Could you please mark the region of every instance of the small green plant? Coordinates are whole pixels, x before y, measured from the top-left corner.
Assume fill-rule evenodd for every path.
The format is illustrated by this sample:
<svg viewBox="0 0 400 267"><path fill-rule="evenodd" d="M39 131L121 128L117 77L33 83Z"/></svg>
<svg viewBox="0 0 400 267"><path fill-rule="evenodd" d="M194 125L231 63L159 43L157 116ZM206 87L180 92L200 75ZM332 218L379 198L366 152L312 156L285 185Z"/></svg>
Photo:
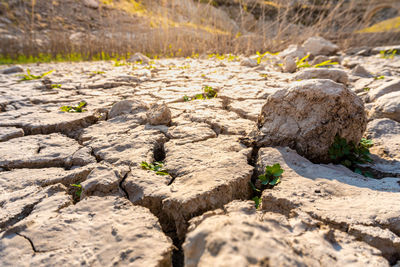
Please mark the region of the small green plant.
<svg viewBox="0 0 400 267"><path fill-rule="evenodd" d="M148 163L144 161L141 164L142 169L150 170L155 172L158 175L163 175L161 176L168 175L169 175L168 171L163 168L163 165L164 163L160 161L156 161L153 163Z"/></svg>
<svg viewBox="0 0 400 267"><path fill-rule="evenodd" d="M258 178L261 182L262 185L268 185L273 186L277 185L281 180L280 179L284 171L281 167L279 163L277 163L271 166L266 166L264 174L258 176Z"/></svg>
<svg viewBox="0 0 400 267"><path fill-rule="evenodd" d="M73 187L77 190L75 192L75 196L78 200L81 196L82 192L82 185L79 183L75 184L71 184L69 185Z"/></svg>
<svg viewBox="0 0 400 267"><path fill-rule="evenodd" d="M389 50L380 51L381 58L388 59L393 59L397 53L398 51L394 49L393 50L391 49Z"/></svg>
<svg viewBox="0 0 400 267"><path fill-rule="evenodd" d="M370 90L370 88L369 87L365 87L362 89L366 92L369 92Z"/></svg>
<svg viewBox="0 0 400 267"><path fill-rule="evenodd" d="M296 65L298 69L303 68L318 68L322 67L331 66L339 64L338 62L333 62L330 60L325 61L317 64L313 65L310 64L307 59L309 58L310 54L307 55L301 59L297 59L296 64Z"/></svg>
<svg viewBox="0 0 400 267"><path fill-rule="evenodd" d="M62 112L79 113L87 111L84 107L87 106L87 102L83 101L82 101L76 106L64 106L60 107L60 109Z"/></svg>
<svg viewBox="0 0 400 267"><path fill-rule="evenodd" d="M51 84L51 88L53 89L57 88L61 88L62 85L60 84Z"/></svg>
<svg viewBox="0 0 400 267"><path fill-rule="evenodd" d="M53 70L51 70L40 75L33 75L30 71L30 69L27 69L27 74L18 75L23 78L19 81L24 81L40 79L47 75L48 75L55 71Z"/></svg>
<svg viewBox="0 0 400 267"><path fill-rule="evenodd" d="M284 171L279 163L274 164L266 166L265 168L265 172L257 177L261 185L262 188L271 188L275 186L281 182L281 178ZM258 209L260 202L260 200L261 190L258 188L250 181L249 184L253 191L255 192L256 196L251 199L255 202L256 209L257 207Z"/></svg>
<svg viewBox="0 0 400 267"><path fill-rule="evenodd" d="M339 63L337 62L333 62L330 60L329 60L313 65L312 67L316 68L328 66L336 65Z"/></svg>
<svg viewBox="0 0 400 267"><path fill-rule="evenodd" d="M268 52L266 52L261 54L258 50L256 53L257 57L257 63L258 65L262 63L261 62L264 57Z"/></svg>
<svg viewBox="0 0 400 267"><path fill-rule="evenodd" d="M309 58L310 54L309 54L305 56L299 60L298 58L296 61L296 65L298 69L302 68L311 67L311 64L306 60Z"/></svg>
<svg viewBox="0 0 400 267"><path fill-rule="evenodd" d="M92 75L101 74L105 74L105 72L103 71L92 71L91 73Z"/></svg>
<svg viewBox="0 0 400 267"><path fill-rule="evenodd" d="M260 197L258 196L256 196L251 199L255 202L255 206L257 210L258 209L260 204Z"/></svg>
<svg viewBox="0 0 400 267"><path fill-rule="evenodd" d="M374 79L376 80L380 80L385 79L385 76L381 75L382 76L375 76Z"/></svg>
<svg viewBox="0 0 400 267"><path fill-rule="evenodd" d="M190 97L186 95L183 98L184 102L186 102L194 100L200 100L211 99L217 97L217 91L215 90L210 86L205 85L203 88L203 91L205 92L197 94L192 97Z"/></svg>
<svg viewBox="0 0 400 267"><path fill-rule="evenodd" d="M373 177L371 173L366 171L366 172L360 171L362 170L356 166L359 164L363 164L368 163L373 161L371 160L369 148L373 146L372 140L362 138L358 145L356 145L351 141L349 142L345 139L337 135L334 140L334 143L330 147L328 152L331 159L335 164L341 164L352 170L357 173L361 174L368 177Z"/></svg>
<svg viewBox="0 0 400 267"><path fill-rule="evenodd" d="M115 60L114 59L114 63L113 66L116 67L129 65L130 64L125 61Z"/></svg>

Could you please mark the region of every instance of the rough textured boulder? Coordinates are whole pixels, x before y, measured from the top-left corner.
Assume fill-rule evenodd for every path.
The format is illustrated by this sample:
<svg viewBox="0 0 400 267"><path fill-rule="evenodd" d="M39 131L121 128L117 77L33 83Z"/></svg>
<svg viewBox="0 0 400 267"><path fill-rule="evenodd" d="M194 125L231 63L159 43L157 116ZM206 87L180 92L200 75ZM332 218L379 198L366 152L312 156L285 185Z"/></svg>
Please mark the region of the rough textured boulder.
<svg viewBox="0 0 400 267"><path fill-rule="evenodd" d="M250 137L255 139L256 145L261 146L272 145L289 146L297 150L299 154L303 155L314 161L328 161L328 149L332 144L336 135L340 136L355 143L359 142L366 128L367 121L362 100L352 92L340 84L327 80L309 80L294 83L289 88L281 90L273 94L268 97L265 104L262 109L258 124L258 130L251 132Z"/></svg>
<svg viewBox="0 0 400 267"><path fill-rule="evenodd" d="M256 266L388 266L388 262L383 258L378 250L363 242L358 241L353 237L344 232L328 227L319 226L317 221L314 221L307 216L290 218L278 213L266 212L256 212L253 202L245 202L235 201L225 205L224 210L216 210L202 215L191 220L191 225L183 247L185 254L185 266L190 267L201 266L235 266L239 267Z"/></svg>
<svg viewBox="0 0 400 267"><path fill-rule="evenodd" d="M311 37L305 41L302 46L304 50L314 56L323 55L329 55L333 54L339 50L338 46L325 39L321 37Z"/></svg>
<svg viewBox="0 0 400 267"><path fill-rule="evenodd" d="M368 178L353 172L341 165L322 165L314 164L299 155L293 150L286 148L268 148L259 149L256 167L259 172L269 165L279 163L284 170L280 184L273 188L264 190L262 194L262 209L266 211L272 211L287 215L304 213L323 224L339 229L380 250L383 256L393 264L399 259L400 245L400 208L397 204L400 200L400 191L399 178L388 177L380 180Z"/></svg>
<svg viewBox="0 0 400 267"><path fill-rule="evenodd" d="M1 69L0 72L2 74L12 74L14 73L23 72L23 70L21 66L15 65L17 66L13 66L3 69Z"/></svg>
<svg viewBox="0 0 400 267"><path fill-rule="evenodd" d="M346 84L348 83L348 76L346 72L340 69L330 68L308 68L302 70L295 75L294 80L318 79L329 79L339 83Z"/></svg>
<svg viewBox="0 0 400 267"><path fill-rule="evenodd" d="M133 205L124 198L110 197L91 197L81 201L76 204L65 207L50 208L45 205L35 207L30 216L8 231L3 233L0 238L0 265L5 266L89 266L171 266L172 243L170 239L164 235L156 217L143 207Z"/></svg>

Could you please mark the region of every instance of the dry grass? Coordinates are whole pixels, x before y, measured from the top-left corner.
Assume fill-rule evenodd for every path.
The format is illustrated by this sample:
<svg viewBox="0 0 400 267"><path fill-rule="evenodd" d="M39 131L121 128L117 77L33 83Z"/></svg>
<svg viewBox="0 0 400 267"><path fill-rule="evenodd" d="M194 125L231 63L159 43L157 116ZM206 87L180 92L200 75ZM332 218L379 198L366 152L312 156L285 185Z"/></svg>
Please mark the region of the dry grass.
<svg viewBox="0 0 400 267"><path fill-rule="evenodd" d="M0 38L0 54L15 57L20 54L37 56L41 53L49 54L52 58L62 58L72 54L80 54L81 59L99 58L114 55L120 56L139 51L154 56L188 56L205 53L220 53L251 54L257 51L278 51L284 49L289 43L299 43L314 35L320 35L334 41L344 48L352 46L389 44L399 42L399 25L392 27L391 22L384 29L388 34L382 34L375 31L362 29L376 29L372 25L385 15L375 8L382 4L385 0L350 0L346 1L328 0L303 0L305 4L289 5L289 0L264 1L260 0L141 0L101 0L101 6L97 9L82 7L82 1L72 0L54 0L51 5L48 0L10 1L1 0L3 12L9 16L14 15L14 22L21 33L16 34L19 38ZM396 7L397 0L386 0L387 4ZM221 4L230 2L230 7ZM74 18L68 22L68 16ZM80 10L82 17L78 17ZM15 16L19 12L22 16Z"/></svg>

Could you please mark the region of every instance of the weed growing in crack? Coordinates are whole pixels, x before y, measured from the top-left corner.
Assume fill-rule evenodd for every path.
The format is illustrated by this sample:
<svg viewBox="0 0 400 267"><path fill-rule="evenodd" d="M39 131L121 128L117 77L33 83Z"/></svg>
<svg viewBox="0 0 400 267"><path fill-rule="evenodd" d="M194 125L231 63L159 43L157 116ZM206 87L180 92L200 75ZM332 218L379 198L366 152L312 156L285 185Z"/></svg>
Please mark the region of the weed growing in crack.
<svg viewBox="0 0 400 267"><path fill-rule="evenodd" d="M27 74L24 74L18 75L23 78L19 81L23 81L34 80L40 79L46 76L47 75L48 75L55 71L53 70L51 70L40 75L33 75L30 71L30 69L27 69Z"/></svg>
<svg viewBox="0 0 400 267"><path fill-rule="evenodd" d="M317 64L313 65L310 64L307 59L309 58L310 54L307 55L301 59L298 59L297 57L296 64L296 65L298 69L303 68L317 68L329 66L336 65L339 63L337 62L333 62L330 60L325 61Z"/></svg>
<svg viewBox="0 0 400 267"><path fill-rule="evenodd" d="M64 106L60 107L60 109L62 112L79 113L87 111L84 107L87 106L87 102L83 101L82 101L76 106Z"/></svg>
<svg viewBox="0 0 400 267"><path fill-rule="evenodd" d="M161 176L169 175L168 171L163 168L163 165L164 163L160 161L156 161L150 164L144 161L141 164L142 169L154 171L157 175L163 175Z"/></svg>
<svg viewBox="0 0 400 267"><path fill-rule="evenodd" d="M266 166L265 169L264 173L258 176L258 184L260 184L260 190L259 188L258 188L251 182L249 182L250 185L256 195L256 196L251 199L255 202L256 209L257 207L258 209L260 202L260 196L262 191L261 189L263 189L268 188L272 188L281 182L281 178L284 171L279 163L274 164Z"/></svg>
<svg viewBox="0 0 400 267"><path fill-rule="evenodd" d="M380 51L380 57L384 59L393 59L397 53L398 51L394 49L395 50L390 49L392 50L388 50Z"/></svg>
<svg viewBox="0 0 400 267"><path fill-rule="evenodd" d="M376 80L380 80L385 79L385 76L381 75L382 76L375 76L374 79Z"/></svg>
<svg viewBox="0 0 400 267"><path fill-rule="evenodd" d="M351 141L349 142L345 139L337 135L334 140L334 143L330 147L328 152L330 157L335 164L341 164L345 166L355 172L364 176L373 178L373 175L367 171L363 172L357 165L372 162L370 154L369 148L373 146L373 141L362 137L360 144L356 145Z"/></svg>
<svg viewBox="0 0 400 267"><path fill-rule="evenodd" d="M60 84L51 84L51 87L52 89L61 88L62 85Z"/></svg>
<svg viewBox="0 0 400 267"><path fill-rule="evenodd" d="M210 86L205 85L203 88L203 93L197 94L192 97L190 97L186 95L183 98L184 102L186 102L194 100L200 100L211 99L217 97L217 91Z"/></svg>
<svg viewBox="0 0 400 267"><path fill-rule="evenodd" d="M82 193L82 185L79 183L75 184L70 184L70 187L71 185L74 189L75 187L75 192L73 197L75 202L79 201L80 198Z"/></svg>

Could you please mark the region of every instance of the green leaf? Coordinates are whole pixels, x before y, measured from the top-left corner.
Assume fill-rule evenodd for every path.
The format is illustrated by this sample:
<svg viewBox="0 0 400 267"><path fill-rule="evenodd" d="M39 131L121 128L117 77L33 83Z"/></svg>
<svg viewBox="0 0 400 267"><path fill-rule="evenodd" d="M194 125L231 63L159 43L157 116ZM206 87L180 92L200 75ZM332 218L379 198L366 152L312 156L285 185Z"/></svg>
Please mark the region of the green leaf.
<svg viewBox="0 0 400 267"><path fill-rule="evenodd" d="M257 210L258 209L260 204L260 199L257 195L256 197L254 197L251 199L255 202L255 206Z"/></svg>
<svg viewBox="0 0 400 267"><path fill-rule="evenodd" d="M363 173L359 168L355 168L354 172L358 174L363 175Z"/></svg>
<svg viewBox="0 0 400 267"><path fill-rule="evenodd" d="M275 186L276 185L279 183L280 183L281 179L280 181L280 177L275 177L271 182L270 180L269 185Z"/></svg>
<svg viewBox="0 0 400 267"><path fill-rule="evenodd" d="M168 175L170 174L166 171L162 170L163 171L156 171L156 174L159 175L166 176L164 175Z"/></svg>
<svg viewBox="0 0 400 267"><path fill-rule="evenodd" d="M267 180L266 175L262 174L264 175L259 175L258 178L260 181L266 181Z"/></svg>

